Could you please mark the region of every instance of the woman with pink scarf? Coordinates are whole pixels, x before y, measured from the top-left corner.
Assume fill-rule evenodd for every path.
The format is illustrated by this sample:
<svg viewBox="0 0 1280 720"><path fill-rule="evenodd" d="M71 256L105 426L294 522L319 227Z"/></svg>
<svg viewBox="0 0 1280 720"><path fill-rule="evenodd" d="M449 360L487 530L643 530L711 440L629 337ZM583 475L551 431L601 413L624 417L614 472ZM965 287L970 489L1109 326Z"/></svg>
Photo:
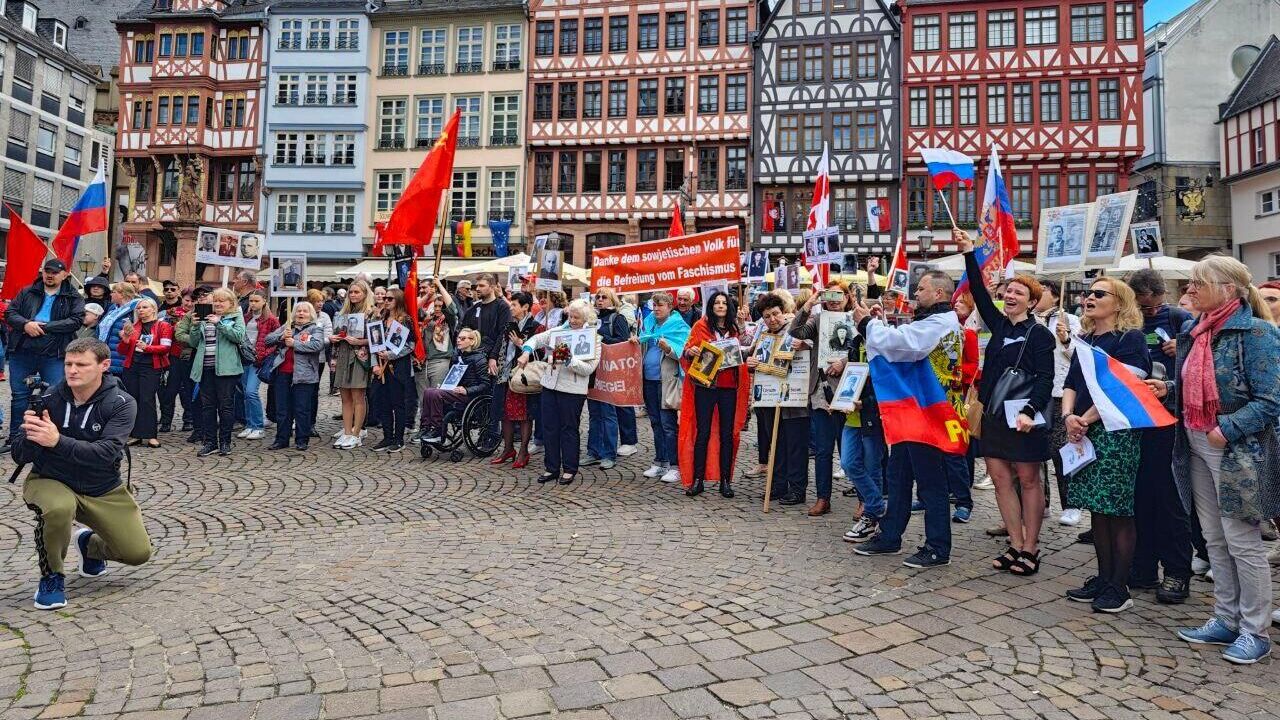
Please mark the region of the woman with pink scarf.
<svg viewBox="0 0 1280 720"><path fill-rule="evenodd" d="M1176 405L1184 422L1174 442L1173 473L1184 503L1195 508L1205 538L1214 578L1214 615L1201 627L1178 630L1179 637L1193 644L1226 646L1221 656L1234 664L1253 664L1272 652L1267 630L1273 597L1271 576L1259 524L1280 514L1280 445L1274 428L1280 411L1280 332L1271 322L1270 313L1244 264L1228 256L1212 255L1194 265L1188 292L1200 316L1189 332L1180 334L1177 342ZM1152 387L1158 396L1167 388Z"/></svg>

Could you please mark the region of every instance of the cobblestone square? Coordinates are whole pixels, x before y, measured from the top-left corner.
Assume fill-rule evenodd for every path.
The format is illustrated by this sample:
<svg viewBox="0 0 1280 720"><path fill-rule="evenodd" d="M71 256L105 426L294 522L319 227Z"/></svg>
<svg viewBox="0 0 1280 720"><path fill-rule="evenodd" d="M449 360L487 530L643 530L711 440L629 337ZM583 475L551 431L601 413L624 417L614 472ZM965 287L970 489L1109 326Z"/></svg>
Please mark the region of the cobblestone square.
<svg viewBox="0 0 1280 720"><path fill-rule="evenodd" d="M1200 623L1209 613L1209 584L1197 579L1187 605L1161 606L1143 592L1132 611L1105 617L1061 598L1093 569L1092 548L1074 543L1076 529L1046 523L1044 569L1030 581L994 572L988 562L1003 546L981 530L997 520L991 492L978 491L974 523L956 526L952 565L926 572L903 568L900 557L859 558L842 539L854 504L837 493L832 515L811 520L800 506L761 512L762 481L742 480L732 501L710 492L696 499L639 474L647 465L648 427L642 420L642 451L609 470L589 469L569 488L535 483L536 470L491 469L486 461L422 461L416 455L334 450L317 441L309 452L265 452L265 442L236 441L233 457L199 459L178 433L168 434L161 450L134 449L133 479L156 551L151 563L91 580L68 577L68 608L46 613L30 607L37 578L30 513L20 502L20 485L0 484L0 720L86 716L154 720L307 720L317 718L660 720L670 718L1073 718L1277 718L1277 672L1271 663L1240 669L1174 638L1175 627ZM754 432L743 433L742 470L755 457ZM319 432L333 433L333 399L325 399ZM917 515L904 542L913 549L922 529Z"/></svg>

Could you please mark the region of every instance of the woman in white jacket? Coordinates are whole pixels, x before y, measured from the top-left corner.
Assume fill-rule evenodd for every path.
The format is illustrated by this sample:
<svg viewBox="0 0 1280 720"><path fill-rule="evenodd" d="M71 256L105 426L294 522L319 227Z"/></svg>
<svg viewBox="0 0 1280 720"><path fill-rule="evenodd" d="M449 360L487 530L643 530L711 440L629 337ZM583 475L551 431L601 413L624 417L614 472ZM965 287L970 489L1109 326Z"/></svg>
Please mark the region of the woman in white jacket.
<svg viewBox="0 0 1280 720"><path fill-rule="evenodd" d="M601 348L595 328L597 321L596 313L586 301L576 299L566 310L567 323L531 337L524 343L518 365L524 367L534 352L546 349L549 365L541 380L543 391L540 402L542 432L545 440L544 457L545 472L537 479L540 484L558 479L559 484L568 485L575 479L579 468L581 416L591 378L599 363ZM585 329L592 330L587 336L592 346L590 358L575 357L565 332Z"/></svg>

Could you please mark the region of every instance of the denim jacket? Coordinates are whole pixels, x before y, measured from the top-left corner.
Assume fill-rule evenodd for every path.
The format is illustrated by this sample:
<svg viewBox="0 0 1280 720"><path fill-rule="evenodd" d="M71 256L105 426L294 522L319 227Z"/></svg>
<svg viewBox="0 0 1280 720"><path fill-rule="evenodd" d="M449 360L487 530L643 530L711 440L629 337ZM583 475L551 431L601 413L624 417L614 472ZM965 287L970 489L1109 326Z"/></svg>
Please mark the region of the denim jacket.
<svg viewBox="0 0 1280 720"><path fill-rule="evenodd" d="M1280 413L1280 351L1280 330L1266 321L1254 318L1248 305L1243 305L1227 321L1213 344L1213 356L1220 401L1219 426L1228 443L1223 452L1219 491L1219 505L1223 517L1257 522L1280 515L1280 443L1276 431L1277 417ZM1191 453L1185 426L1181 424L1175 437L1173 473L1182 501L1187 508L1194 509L1189 469ZM1177 339L1176 374L1172 377L1178 396L1175 407L1182 413L1181 375L1193 341L1188 328Z"/></svg>

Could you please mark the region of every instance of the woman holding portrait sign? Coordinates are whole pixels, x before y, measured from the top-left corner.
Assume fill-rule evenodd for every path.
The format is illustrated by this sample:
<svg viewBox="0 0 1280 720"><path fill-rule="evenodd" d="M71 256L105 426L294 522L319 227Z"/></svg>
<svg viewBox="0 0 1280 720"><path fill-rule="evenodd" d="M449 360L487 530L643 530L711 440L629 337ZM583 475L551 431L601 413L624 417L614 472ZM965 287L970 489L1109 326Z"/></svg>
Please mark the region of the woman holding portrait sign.
<svg viewBox="0 0 1280 720"><path fill-rule="evenodd" d="M376 452L398 453L403 450L405 429L410 423L410 411L415 404L413 395L416 391L413 376L414 339L408 329L413 326L407 310L403 291L394 288L387 293L385 306L380 317L386 327L389 341L377 353L371 368L373 377L370 390L380 395L379 409L383 439L372 449Z"/></svg>
<svg viewBox="0 0 1280 720"><path fill-rule="evenodd" d="M685 372L678 441L680 473L688 497L694 497L704 492L704 481L718 481L721 496L728 498L734 497L731 480L739 442L739 434L746 421L751 382L746 364L741 362L741 352L735 352L740 333L737 303L724 291L714 291L707 301L708 314L693 324L682 361ZM731 344L735 347L729 352L740 361L733 367L724 368L725 347Z"/></svg>
<svg viewBox="0 0 1280 720"><path fill-rule="evenodd" d="M365 392L369 382L371 364L365 334L365 328L373 308L373 294L365 280L357 279L351 283L335 326L335 331L330 341L334 347L335 364L337 383L341 396L343 427L335 439L334 448L349 449L360 446L363 442L365 416L367 408Z"/></svg>

